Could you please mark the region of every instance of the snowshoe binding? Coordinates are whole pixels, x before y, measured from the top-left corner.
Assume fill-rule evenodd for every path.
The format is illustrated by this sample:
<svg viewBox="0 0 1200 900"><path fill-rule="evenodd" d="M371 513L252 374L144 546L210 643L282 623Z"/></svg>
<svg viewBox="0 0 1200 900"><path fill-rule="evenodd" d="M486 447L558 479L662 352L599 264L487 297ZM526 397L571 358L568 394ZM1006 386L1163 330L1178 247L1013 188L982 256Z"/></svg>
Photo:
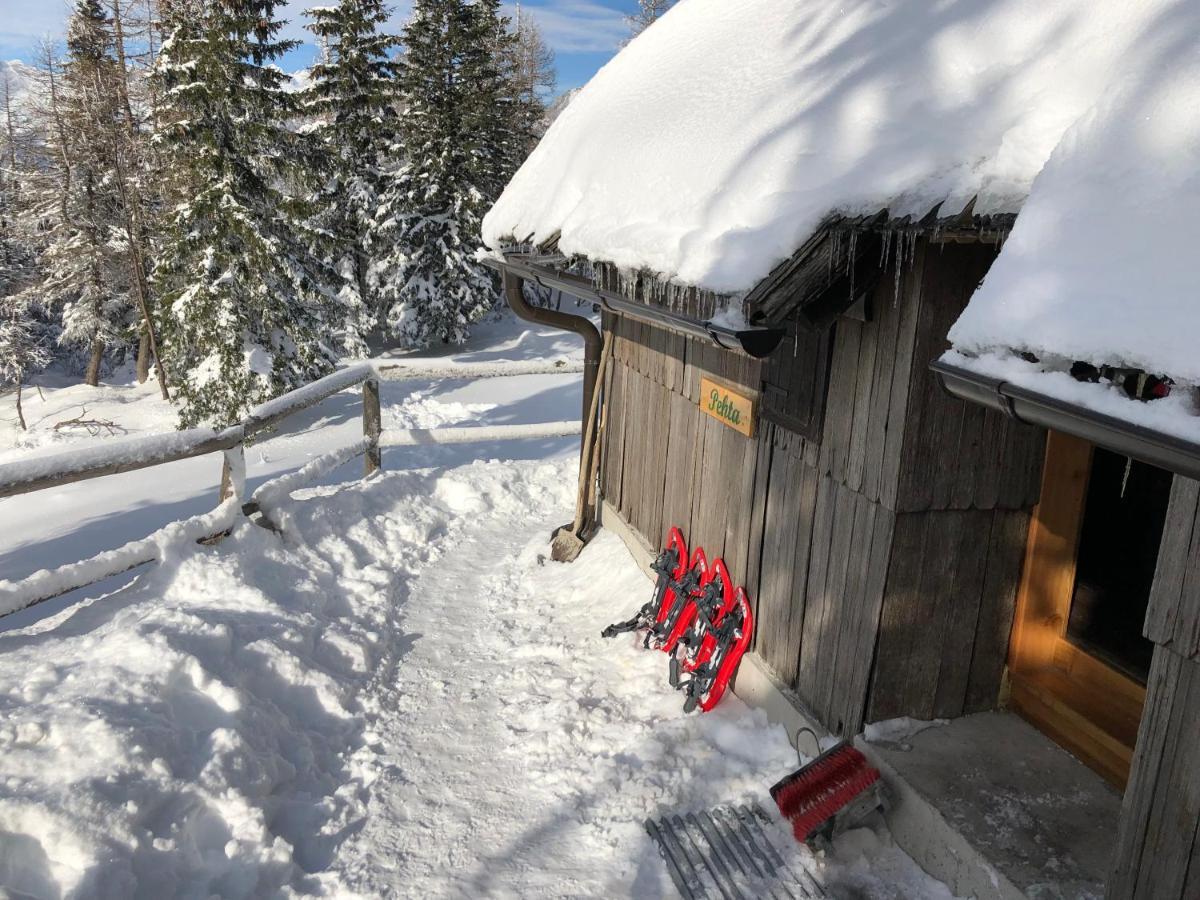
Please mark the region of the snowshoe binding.
<svg viewBox="0 0 1200 900"><path fill-rule="evenodd" d="M670 666L670 683L685 693L684 712L691 712L698 707L705 713L715 707L723 696L752 638L753 626L753 614L744 588L737 588L732 607L728 610L719 609L713 618L703 618L703 635L696 653L690 658L682 652L672 656ZM690 672L691 677L685 681L682 676L683 671Z"/></svg>
<svg viewBox="0 0 1200 900"><path fill-rule="evenodd" d="M600 633L603 638L611 638L619 634L651 628L666 618L667 612L674 603L676 590L688 570L688 550L685 539L677 527L672 527L668 534L666 546L650 567L657 575L654 592L651 599L639 609L635 615L627 620L609 625Z"/></svg>

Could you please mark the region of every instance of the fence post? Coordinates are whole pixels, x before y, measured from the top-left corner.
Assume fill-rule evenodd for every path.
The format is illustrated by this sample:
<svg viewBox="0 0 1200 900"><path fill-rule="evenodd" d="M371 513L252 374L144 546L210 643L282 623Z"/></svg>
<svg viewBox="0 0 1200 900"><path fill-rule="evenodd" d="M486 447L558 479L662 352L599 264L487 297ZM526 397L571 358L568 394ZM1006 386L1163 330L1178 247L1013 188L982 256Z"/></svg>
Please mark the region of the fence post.
<svg viewBox="0 0 1200 900"><path fill-rule="evenodd" d="M381 417L379 387L378 379L370 378L363 382L363 435L371 442L364 456L364 477L369 477L381 468L381 452L378 444L381 432Z"/></svg>
<svg viewBox="0 0 1200 900"><path fill-rule="evenodd" d="M232 496L242 501L246 500L246 471L244 453L244 443L239 443L233 447L223 451L223 465L219 501L223 502Z"/></svg>

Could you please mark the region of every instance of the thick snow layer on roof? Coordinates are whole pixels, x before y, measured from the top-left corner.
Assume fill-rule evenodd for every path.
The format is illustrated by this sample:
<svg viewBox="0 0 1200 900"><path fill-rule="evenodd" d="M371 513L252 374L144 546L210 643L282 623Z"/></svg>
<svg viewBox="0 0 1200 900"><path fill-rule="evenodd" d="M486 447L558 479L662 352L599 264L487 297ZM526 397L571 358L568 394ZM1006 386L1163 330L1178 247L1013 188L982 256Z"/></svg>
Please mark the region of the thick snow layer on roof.
<svg viewBox="0 0 1200 900"><path fill-rule="evenodd" d="M1081 0L891 0L852 0L834 5L823 0L683 0L599 72L555 123L484 221L484 239L494 249L508 239L542 241L561 231L560 250L657 274L717 291L747 290L793 252L829 212L866 213L889 207L895 215L924 214L939 200L953 213L978 193L978 213L1015 212L1062 135L1105 91L1111 74L1122 65L1143 22L1164 3Z"/></svg>
<svg viewBox="0 0 1200 900"><path fill-rule="evenodd" d="M1039 178L1004 250L949 337L957 348L971 353L1003 348L1143 369L1200 385L1200 268L1192 241L1200 211L1200 5L1194 2L1159 3L1108 82L1103 99L1068 131Z"/></svg>

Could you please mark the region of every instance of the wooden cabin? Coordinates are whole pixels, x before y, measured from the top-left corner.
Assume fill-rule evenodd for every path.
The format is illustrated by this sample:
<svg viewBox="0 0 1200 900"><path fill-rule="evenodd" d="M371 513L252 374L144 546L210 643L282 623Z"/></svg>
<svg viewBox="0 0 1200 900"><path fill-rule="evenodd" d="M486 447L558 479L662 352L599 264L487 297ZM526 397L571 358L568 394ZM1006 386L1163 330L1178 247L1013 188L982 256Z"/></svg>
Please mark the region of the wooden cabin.
<svg viewBox="0 0 1200 900"><path fill-rule="evenodd" d="M953 794L898 841L955 891L986 896L1200 899L1200 394L1200 313L1186 225L1200 204L1195 106L1175 102L1195 95L1196 5L1178 4L1169 28L1150 4L868 4L847 8L805 0L744 10L723 0L688 0L635 40L572 102L484 221L484 236L506 278L560 288L596 303L615 350L602 389L599 485L602 520L644 558L674 524L712 556L720 554L754 601L757 634L734 689L782 719L792 715L845 739L887 719L948 720L947 736L990 722L941 758L924 732L907 743L908 770L879 750L902 809L913 795ZM969 342L961 324L990 292L994 314ZM1019 821L999 823L995 786L1007 776ZM962 877L969 848L983 851L982 881ZM962 837L931 849L933 821ZM745 680L764 672L769 692Z"/></svg>

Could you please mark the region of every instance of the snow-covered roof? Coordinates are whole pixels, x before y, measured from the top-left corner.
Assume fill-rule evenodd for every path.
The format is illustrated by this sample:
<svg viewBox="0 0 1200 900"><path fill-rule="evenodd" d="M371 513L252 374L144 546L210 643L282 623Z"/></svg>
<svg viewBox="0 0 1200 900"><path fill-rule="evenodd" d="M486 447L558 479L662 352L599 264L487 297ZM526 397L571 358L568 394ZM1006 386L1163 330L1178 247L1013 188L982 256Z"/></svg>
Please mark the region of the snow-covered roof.
<svg viewBox="0 0 1200 900"><path fill-rule="evenodd" d="M994 368L994 356L1012 350L1028 352L1050 366L1076 361L1141 369L1200 386L1200 266L1191 237L1200 213L1200 5L1193 1L1158 5L1105 85L1103 97L1068 130L1039 177L1003 251L949 337L957 350L979 356L975 368ZM958 364L973 364L956 356Z"/></svg>
<svg viewBox="0 0 1200 900"><path fill-rule="evenodd" d="M683 0L599 71L552 127L484 221L484 239L495 250L510 240L539 243L558 236L558 250L720 292L747 291L794 252L829 213L866 214L888 207L894 216L923 215L939 201L956 210L977 194L976 213L1016 212L1065 131L1105 95L1148 22L1186 0L943 0L788 0Z"/></svg>

